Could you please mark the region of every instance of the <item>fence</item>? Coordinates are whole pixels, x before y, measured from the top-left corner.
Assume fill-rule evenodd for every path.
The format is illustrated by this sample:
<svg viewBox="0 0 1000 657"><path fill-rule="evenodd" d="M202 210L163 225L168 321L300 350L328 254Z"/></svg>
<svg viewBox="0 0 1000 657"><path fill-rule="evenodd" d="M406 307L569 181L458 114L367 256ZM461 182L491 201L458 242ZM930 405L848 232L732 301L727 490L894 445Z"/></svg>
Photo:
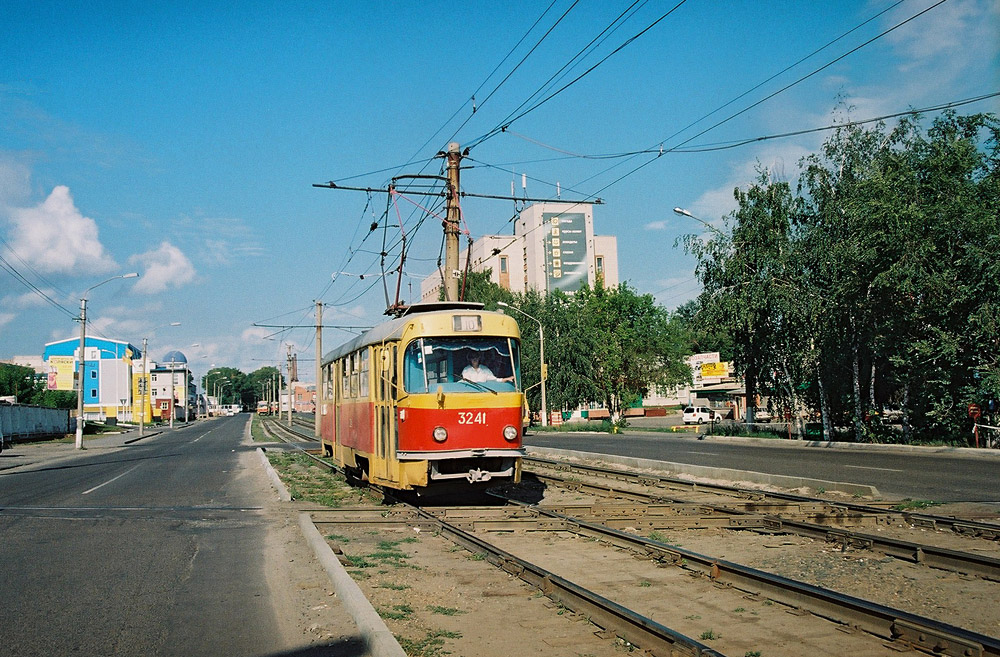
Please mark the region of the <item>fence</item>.
<svg viewBox="0 0 1000 657"><path fill-rule="evenodd" d="M14 405L0 404L0 434L7 440L21 439L54 435L67 434L76 429L71 429L70 410L66 409L56 409L25 405Z"/></svg>

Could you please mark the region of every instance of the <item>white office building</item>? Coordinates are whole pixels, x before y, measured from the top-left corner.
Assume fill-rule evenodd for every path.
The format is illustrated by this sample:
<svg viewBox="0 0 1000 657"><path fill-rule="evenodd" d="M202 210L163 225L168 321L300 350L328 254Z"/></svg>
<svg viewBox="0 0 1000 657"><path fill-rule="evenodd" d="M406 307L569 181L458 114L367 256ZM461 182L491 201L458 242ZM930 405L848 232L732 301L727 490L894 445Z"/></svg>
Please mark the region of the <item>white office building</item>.
<svg viewBox="0 0 1000 657"><path fill-rule="evenodd" d="M593 205L586 203L548 203L537 203L522 210L515 222L513 235L488 235L475 240L471 247L471 262L468 249L461 251L459 265L464 270L468 261L471 270L479 272L490 269L492 281L514 293L523 293L530 289L545 293L559 289L568 293L574 292L585 283L592 287L600 280L609 288L619 285L616 236L595 235L593 228ZM421 282L421 301L437 300L442 285L441 273L436 272Z"/></svg>

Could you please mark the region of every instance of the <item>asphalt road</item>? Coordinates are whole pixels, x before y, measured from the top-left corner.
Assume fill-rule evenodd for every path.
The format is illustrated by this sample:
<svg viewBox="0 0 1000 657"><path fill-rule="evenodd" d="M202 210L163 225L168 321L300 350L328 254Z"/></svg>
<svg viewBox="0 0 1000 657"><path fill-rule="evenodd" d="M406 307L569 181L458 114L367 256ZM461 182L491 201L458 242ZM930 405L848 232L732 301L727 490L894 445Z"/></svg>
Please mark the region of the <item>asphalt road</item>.
<svg viewBox="0 0 1000 657"><path fill-rule="evenodd" d="M262 506L271 492L240 473L239 452L253 448L240 446L246 415L206 422L198 422L116 451L88 450L84 457L0 474L0 655L155 655L193 657L204 655L269 655L288 650L277 623L262 564L268 521Z"/></svg>
<svg viewBox="0 0 1000 657"><path fill-rule="evenodd" d="M941 502L1000 502L1000 461L999 454L968 450L931 454L919 449L896 448L889 450L876 448L853 450L829 449L771 441L730 441L708 437L702 440L665 433L630 432L622 434L531 433L524 441L529 446L549 447L699 465L843 482L873 485L887 498L931 500Z"/></svg>

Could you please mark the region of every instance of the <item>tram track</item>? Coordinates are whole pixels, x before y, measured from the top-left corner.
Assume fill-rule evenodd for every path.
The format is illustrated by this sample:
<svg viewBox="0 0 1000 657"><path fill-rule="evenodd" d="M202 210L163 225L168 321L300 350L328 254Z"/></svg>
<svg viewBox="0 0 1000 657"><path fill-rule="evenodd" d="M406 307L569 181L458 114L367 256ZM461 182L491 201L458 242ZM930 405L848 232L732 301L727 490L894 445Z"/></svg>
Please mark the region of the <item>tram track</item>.
<svg viewBox="0 0 1000 657"><path fill-rule="evenodd" d="M636 530L679 526L724 526L765 532L788 531L788 524L801 522L771 514L780 507L788 516L792 507L799 517L833 518L837 522L862 514L817 500L793 499L749 500L754 509L709 509L702 502L658 502L630 491L611 491L616 503L572 504L548 508L522 503L499 507L463 507L419 508L402 504L361 508L312 510L313 520L321 532L342 531L421 531L438 533L487 562L537 588L561 608L569 609L603 629L654 655L741 655L732 651L734 645L764 646L764 655L803 654L803 644L786 653L766 644L754 630L718 611L728 604L753 607L754 620L785 627L790 614L797 633L827 646L810 654L842 654L845 632L858 654L888 654L910 648L929 654L962 656L1000 655L1000 641L946 623L807 584L637 535ZM620 561L622 554L632 555L622 566L622 578L635 570L635 558L647 564L649 588L663 589L671 599L696 582L691 598L709 602L681 619L654 604L647 609L633 599L634 590L624 597L581 578L579 569L562 570L569 554L582 563ZM701 624L747 629L749 638L720 642L729 648L720 652L716 647L682 632L693 623L685 618L698 618ZM301 442L310 438L281 426L289 442ZM841 528L803 522L822 529L824 541ZM722 595L742 603L711 603ZM332 464L314 455L309 456L328 467ZM665 572L680 573L681 578L663 576ZM623 492L633 501L621 503ZM727 496L746 496L729 490ZM993 569L979 577L993 577ZM685 598L684 606L697 607Z"/></svg>
<svg viewBox="0 0 1000 657"><path fill-rule="evenodd" d="M912 563L1000 582L1000 558L968 550L957 550L939 546L927 541L908 540L849 529L859 527L879 529L894 525L915 528L917 533L925 529L966 524L954 518L922 515L917 523L912 515L864 505L831 503L823 500L754 491L752 495L758 499L717 503L678 496L664 496L646 475L636 476L600 468L602 475L621 474L636 487L656 491L629 489L582 480L572 473L590 474L595 468L588 466L559 466L560 474L544 473L536 469L530 473L541 485L557 486L594 495L615 503L566 504L546 507L552 511L592 520L613 527L627 527L649 531L680 529L718 528L755 531L769 534L790 533L824 542L842 549L867 550ZM992 537L1000 527L973 520L976 532L961 532L963 536ZM714 485L709 488L715 494L736 495L747 491ZM689 484L688 493L696 488L705 489L703 484ZM676 480L668 480L671 486L678 486ZM619 500L626 500L632 504L620 504Z"/></svg>

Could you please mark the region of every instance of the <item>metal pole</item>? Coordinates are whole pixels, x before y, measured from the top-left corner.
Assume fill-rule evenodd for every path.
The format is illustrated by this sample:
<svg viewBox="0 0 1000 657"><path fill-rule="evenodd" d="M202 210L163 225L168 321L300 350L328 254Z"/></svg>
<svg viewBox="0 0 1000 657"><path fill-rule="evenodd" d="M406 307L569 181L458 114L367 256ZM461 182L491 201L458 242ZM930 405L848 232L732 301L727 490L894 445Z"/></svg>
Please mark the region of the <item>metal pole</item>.
<svg viewBox="0 0 1000 657"><path fill-rule="evenodd" d="M171 374L170 407L169 428L173 428L175 412L175 364L172 360L170 364Z"/></svg>
<svg viewBox="0 0 1000 657"><path fill-rule="evenodd" d="M447 211L444 229L445 235L445 262L444 279L445 301L458 301L459 251L459 231L460 215L459 196L460 164L462 156L458 142L452 142L448 144L447 161L447 174L448 182Z"/></svg>
<svg viewBox="0 0 1000 657"><path fill-rule="evenodd" d="M544 339L542 323L537 320L539 325L540 347L540 368L541 390L541 405L542 413L541 424L544 428L548 426L548 421L546 399L546 389L547 367L544 355Z"/></svg>
<svg viewBox="0 0 1000 657"><path fill-rule="evenodd" d="M141 386L141 399L140 416L139 435L144 436L144 423L147 388L149 384L149 379L147 373L147 338L143 338L143 364L140 382Z"/></svg>
<svg viewBox="0 0 1000 657"><path fill-rule="evenodd" d="M79 352L78 383L77 418L75 441L75 449L83 449L84 413L84 393L85 371L85 348L86 326L86 294L81 300L80 322L81 326Z"/></svg>

